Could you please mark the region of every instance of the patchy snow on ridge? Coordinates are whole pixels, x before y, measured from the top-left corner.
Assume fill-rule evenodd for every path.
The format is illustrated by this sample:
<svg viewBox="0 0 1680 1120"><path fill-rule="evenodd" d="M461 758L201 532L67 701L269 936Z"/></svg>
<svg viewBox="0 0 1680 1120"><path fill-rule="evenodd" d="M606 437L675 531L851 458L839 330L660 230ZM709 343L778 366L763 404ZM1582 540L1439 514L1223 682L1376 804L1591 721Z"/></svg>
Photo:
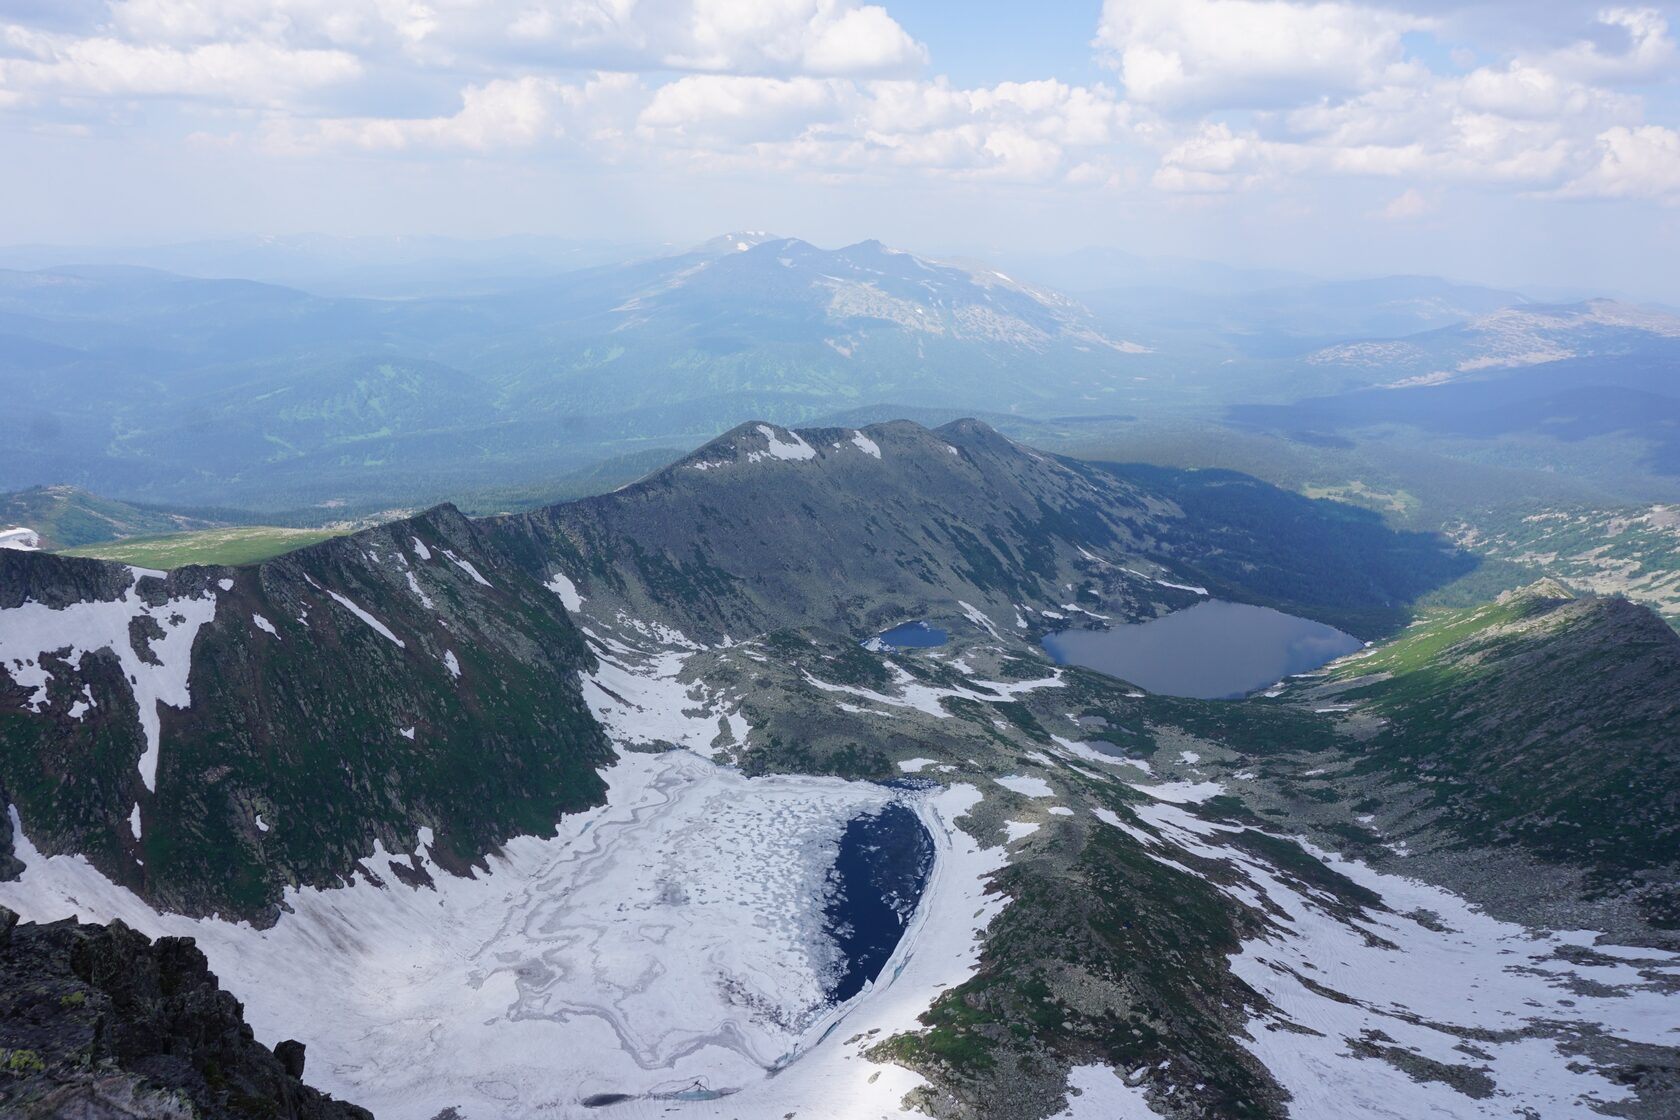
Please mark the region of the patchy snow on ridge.
<svg viewBox="0 0 1680 1120"><path fill-rule="evenodd" d="M1036 777L1015 775L995 778L996 783L1014 792L1030 798L1044 798L1053 796L1054 791L1047 781Z"/></svg>
<svg viewBox="0 0 1680 1120"><path fill-rule="evenodd" d="M860 431L854 431L851 436L851 442L861 451L879 460L882 456L879 445Z"/></svg>
<svg viewBox="0 0 1680 1120"><path fill-rule="evenodd" d="M357 617L376 632L401 648L405 648L405 643L392 632L385 624L341 594L335 591L328 590L327 594Z"/></svg>
<svg viewBox="0 0 1680 1120"><path fill-rule="evenodd" d="M405 574L408 587L425 608L429 610L435 609L434 602L419 584L413 571L409 570Z"/></svg>
<svg viewBox="0 0 1680 1120"><path fill-rule="evenodd" d="M556 572L547 582L545 586L561 598L562 604L568 612L576 613L582 608L583 599L574 582L562 572Z"/></svg>
<svg viewBox="0 0 1680 1120"><path fill-rule="evenodd" d="M1292 1095L1290 1115L1306 1120L1411 1120L1423 1116L1462 1120L1517 1116L1598 1116L1602 1105L1631 1100L1631 1090L1596 1070L1591 1055L1616 1052L1619 1041L1673 1047L1680 1042L1672 978L1680 969L1680 953L1599 944L1591 931L1534 933L1495 919L1448 891L1303 846L1326 865L1380 895L1388 909L1348 910L1246 850L1218 842L1243 827L1203 820L1172 798L1133 807L1145 830L1131 826L1105 808L1095 814L1141 841L1158 861L1192 875L1203 874L1189 857L1217 861L1237 871L1237 881L1221 889L1269 916L1263 933L1246 941L1232 961L1233 972L1266 1000L1239 1039ZM1441 1077L1417 1078L1417 1068L1448 1069L1482 1087L1472 1096ZM1164 787L1138 786L1159 798Z"/></svg>
<svg viewBox="0 0 1680 1120"><path fill-rule="evenodd" d="M445 549L443 555L468 575L477 583L486 587L492 586L471 562L458 557L452 550Z"/></svg>
<svg viewBox="0 0 1680 1120"><path fill-rule="evenodd" d="M131 582L118 599L109 602L83 601L57 610L32 600L0 611L0 667L16 685L33 691L27 705L35 712L46 711L50 703L48 686L54 672L45 655L54 654L71 672L77 670L84 655L105 648L116 654L137 706L145 744L137 769L147 790L154 790L160 746L159 704L180 708L190 707L189 679L192 647L200 628L214 617L217 601L214 590L167 600L153 607L137 596L138 579L157 573L131 567ZM148 618L159 634L146 643L151 659L143 659L131 634L131 622Z"/></svg>
<svg viewBox="0 0 1680 1120"><path fill-rule="evenodd" d="M763 435L767 442L767 450L749 452L746 457L749 462L756 462L768 458L791 461L809 460L817 457L817 452L796 433L791 431L786 432L791 442L783 440L777 430L766 424L757 424L756 429Z"/></svg>

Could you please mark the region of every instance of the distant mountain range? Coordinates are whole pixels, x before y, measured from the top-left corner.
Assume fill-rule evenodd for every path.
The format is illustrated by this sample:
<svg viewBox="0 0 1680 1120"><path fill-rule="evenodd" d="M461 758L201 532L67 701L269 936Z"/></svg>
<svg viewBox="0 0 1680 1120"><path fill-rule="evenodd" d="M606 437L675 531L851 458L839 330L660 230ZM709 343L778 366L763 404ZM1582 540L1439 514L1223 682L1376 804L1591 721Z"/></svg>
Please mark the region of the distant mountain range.
<svg viewBox="0 0 1680 1120"><path fill-rule="evenodd" d="M16 404L1 421L0 485L66 481L130 498L282 506L346 497L388 501L450 485L480 488L575 469L651 445L698 442L752 413L791 420L873 401L1008 408L1068 405L1119 380L1144 357L1139 346L1109 335L1077 302L989 270L933 263L871 243L828 252L797 241L734 235L677 256L576 271L480 296L401 301L331 298L244 280L199 280L125 266L0 273L0 384Z"/></svg>
<svg viewBox="0 0 1680 1120"><path fill-rule="evenodd" d="M1601 453L1618 461L1640 463L1652 476L1680 475L1680 386L1673 373L1680 364L1680 316L1603 300L1570 305L1512 307L1453 326L1403 338L1351 342L1319 350L1300 363L1306 378L1341 389L1281 405L1237 405L1229 413L1239 424L1265 429L1341 437L1399 426L1442 439L1529 441L1528 462L1555 464L1573 448L1613 437L1619 444Z"/></svg>
<svg viewBox="0 0 1680 1120"><path fill-rule="evenodd" d="M813 423L835 415L986 414L1007 422L1170 416L1215 425L1228 407L1249 427L1336 432L1348 425L1319 415L1325 399L1364 389L1476 380L1523 362L1564 389L1616 389L1602 401L1544 406L1597 432L1622 421L1595 412L1668 416L1666 315L1606 301L1558 307L1533 304L1518 293L1415 276L1331 282L1091 253L1000 268L980 262L932 260L868 241L832 251L762 232L738 232L669 256L534 242L518 267L501 265L518 246L294 240L180 249L180 261L268 262L252 274L291 276L277 261L317 262L324 269L421 265L437 250L439 278L382 299L343 295L346 284L309 290L254 280L190 277L111 260L0 275L0 388L11 406L0 415L0 489L62 483L145 504L294 512L315 505L370 510L479 495L490 508L508 491L568 493L566 480L610 460L651 465L756 415L778 423ZM1267 421L1248 407L1305 409L1292 419ZM1037 275L1080 289L1071 297Z"/></svg>

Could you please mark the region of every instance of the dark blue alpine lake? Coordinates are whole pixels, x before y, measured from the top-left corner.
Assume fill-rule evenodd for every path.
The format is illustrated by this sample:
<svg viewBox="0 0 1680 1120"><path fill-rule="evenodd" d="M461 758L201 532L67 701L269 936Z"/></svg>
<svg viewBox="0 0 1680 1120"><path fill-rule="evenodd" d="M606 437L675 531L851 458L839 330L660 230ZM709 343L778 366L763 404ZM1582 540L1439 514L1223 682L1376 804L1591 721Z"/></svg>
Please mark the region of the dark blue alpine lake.
<svg viewBox="0 0 1680 1120"><path fill-rule="evenodd" d="M948 638L948 632L919 620L902 624L877 635L875 640L883 646L894 649L931 648L945 644Z"/></svg>
<svg viewBox="0 0 1680 1120"><path fill-rule="evenodd" d="M1043 646L1058 664L1083 666L1125 680L1154 693L1206 699L1239 697L1293 674L1309 671L1363 647L1361 640L1327 625L1263 607L1214 600L1140 624L1116 626L1106 630L1068 630L1045 636Z"/></svg>
<svg viewBox="0 0 1680 1120"><path fill-rule="evenodd" d="M895 802L875 813L854 818L847 825L831 875L832 891L826 911L826 925L840 951L840 964L827 995L836 1004L852 998L879 975L896 948L918 904L934 861L934 843L918 815L911 809Z"/></svg>

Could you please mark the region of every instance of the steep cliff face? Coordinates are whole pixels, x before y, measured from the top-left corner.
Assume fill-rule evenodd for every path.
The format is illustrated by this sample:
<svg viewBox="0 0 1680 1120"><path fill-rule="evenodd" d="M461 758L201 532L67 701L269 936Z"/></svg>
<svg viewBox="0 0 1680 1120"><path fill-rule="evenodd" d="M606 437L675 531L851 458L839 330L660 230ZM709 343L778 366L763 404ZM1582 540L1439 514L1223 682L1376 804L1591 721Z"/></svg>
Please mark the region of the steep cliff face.
<svg viewBox="0 0 1680 1120"><path fill-rule="evenodd" d="M17 915L0 907L0 1113L22 1120L240 1120L371 1120L370 1112L334 1099L302 1083L306 1057L302 1045L283 1041L274 1052L254 1041L238 1000L222 989L191 939L163 938L154 942L122 925L17 924Z"/></svg>
<svg viewBox="0 0 1680 1120"><path fill-rule="evenodd" d="M186 568L159 575L110 564L35 554L0 555L0 661L10 682L0 693L0 778L33 841L45 852L82 852L110 877L166 908L271 920L285 886L335 883L381 842L387 851L414 851L422 828L431 830L433 859L459 872L511 835L549 832L560 814L599 802L604 788L596 772L611 750L581 701L577 676L594 662L555 595L485 546L480 530L449 507L240 569ZM372 868L378 875L411 873L400 866Z"/></svg>

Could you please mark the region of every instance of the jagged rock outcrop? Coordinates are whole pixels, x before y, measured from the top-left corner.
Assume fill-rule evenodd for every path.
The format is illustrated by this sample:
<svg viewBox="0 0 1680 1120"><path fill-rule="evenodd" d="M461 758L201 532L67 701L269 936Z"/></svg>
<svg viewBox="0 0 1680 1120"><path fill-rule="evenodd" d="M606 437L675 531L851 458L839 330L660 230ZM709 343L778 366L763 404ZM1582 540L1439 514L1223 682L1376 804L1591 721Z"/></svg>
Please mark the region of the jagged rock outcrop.
<svg viewBox="0 0 1680 1120"><path fill-rule="evenodd" d="M15 913L0 907L0 1114L20 1120L372 1120L368 1111L334 1099L302 1083L302 1046L286 1041L272 1052L255 1040L237 999L223 991L191 938L162 938L154 942L123 925L18 924Z"/></svg>

